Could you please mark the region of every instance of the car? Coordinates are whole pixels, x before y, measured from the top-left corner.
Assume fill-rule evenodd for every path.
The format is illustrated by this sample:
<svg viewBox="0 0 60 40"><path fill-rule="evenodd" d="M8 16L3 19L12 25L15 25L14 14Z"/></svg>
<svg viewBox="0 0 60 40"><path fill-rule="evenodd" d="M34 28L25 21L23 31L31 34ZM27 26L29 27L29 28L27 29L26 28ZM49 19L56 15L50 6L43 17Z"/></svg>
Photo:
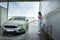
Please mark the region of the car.
<svg viewBox="0 0 60 40"><path fill-rule="evenodd" d="M13 17L3 24L2 29L3 34L4 33L9 32L20 33L24 33L28 30L29 26L29 23L27 19L25 18L27 17L19 16L15 16Z"/></svg>

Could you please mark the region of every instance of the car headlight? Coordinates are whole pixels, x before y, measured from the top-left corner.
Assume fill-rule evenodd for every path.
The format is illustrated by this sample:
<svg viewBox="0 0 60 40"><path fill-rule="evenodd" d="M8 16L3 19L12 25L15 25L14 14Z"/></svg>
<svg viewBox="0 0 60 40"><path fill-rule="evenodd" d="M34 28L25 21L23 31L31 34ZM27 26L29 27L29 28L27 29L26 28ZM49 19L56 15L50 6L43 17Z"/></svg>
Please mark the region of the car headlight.
<svg viewBox="0 0 60 40"><path fill-rule="evenodd" d="M21 25L17 25L19 28L20 29L24 28L23 27L22 23Z"/></svg>
<svg viewBox="0 0 60 40"><path fill-rule="evenodd" d="M23 25L21 23L20 25L16 25L22 27Z"/></svg>

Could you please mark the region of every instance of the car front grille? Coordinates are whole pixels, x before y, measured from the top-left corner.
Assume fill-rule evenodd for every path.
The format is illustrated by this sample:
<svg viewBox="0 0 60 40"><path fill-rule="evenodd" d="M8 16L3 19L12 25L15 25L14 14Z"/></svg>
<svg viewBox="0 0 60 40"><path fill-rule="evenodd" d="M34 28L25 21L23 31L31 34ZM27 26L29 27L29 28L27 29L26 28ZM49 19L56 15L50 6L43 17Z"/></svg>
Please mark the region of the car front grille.
<svg viewBox="0 0 60 40"><path fill-rule="evenodd" d="M17 26L6 25L3 27L8 28L17 28Z"/></svg>

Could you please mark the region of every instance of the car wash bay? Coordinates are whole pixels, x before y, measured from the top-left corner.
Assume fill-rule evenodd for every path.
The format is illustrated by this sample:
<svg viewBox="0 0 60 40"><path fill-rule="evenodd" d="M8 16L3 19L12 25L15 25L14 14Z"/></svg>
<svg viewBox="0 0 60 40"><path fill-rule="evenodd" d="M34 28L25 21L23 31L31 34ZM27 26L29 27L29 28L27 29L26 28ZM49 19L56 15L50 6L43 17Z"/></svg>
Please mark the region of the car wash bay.
<svg viewBox="0 0 60 40"><path fill-rule="evenodd" d="M31 22L29 23L29 28L28 31L25 34L18 34L19 35L7 34L7 35L2 35L2 32L0 28L0 40L53 40L45 32L42 32L41 34L38 34L38 28L34 22ZM2 24L1 25L3 24L3 21L1 20ZM4 12L5 13L6 11L4 12L4 10L2 12ZM3 17L2 19L5 18ZM6 17L6 15L5 16ZM4 8L3 8L4 9ZM5 10L6 10L6 9ZM2 14L1 14L2 15Z"/></svg>

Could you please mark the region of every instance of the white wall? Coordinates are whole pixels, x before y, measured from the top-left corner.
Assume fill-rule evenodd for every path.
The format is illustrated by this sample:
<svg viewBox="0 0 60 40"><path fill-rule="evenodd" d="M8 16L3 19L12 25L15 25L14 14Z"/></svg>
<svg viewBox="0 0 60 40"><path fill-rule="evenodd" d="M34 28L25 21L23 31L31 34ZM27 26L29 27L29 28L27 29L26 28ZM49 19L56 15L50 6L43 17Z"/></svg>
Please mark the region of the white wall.
<svg viewBox="0 0 60 40"><path fill-rule="evenodd" d="M45 19L44 21L46 21L48 25L51 25L51 27L48 26L48 32L47 33L56 40L60 40L59 36L60 38L60 31L59 33L60 27L60 2L58 1L42 1L42 6L41 4L42 8L41 10L40 10L42 14ZM52 31L51 29L52 26ZM51 36L51 34L52 34L52 35Z"/></svg>
<svg viewBox="0 0 60 40"><path fill-rule="evenodd" d="M1 9L0 13L1 19L0 17L1 23L1 27L3 24L3 23L7 21L7 9L1 6L0 7L0 11Z"/></svg>

